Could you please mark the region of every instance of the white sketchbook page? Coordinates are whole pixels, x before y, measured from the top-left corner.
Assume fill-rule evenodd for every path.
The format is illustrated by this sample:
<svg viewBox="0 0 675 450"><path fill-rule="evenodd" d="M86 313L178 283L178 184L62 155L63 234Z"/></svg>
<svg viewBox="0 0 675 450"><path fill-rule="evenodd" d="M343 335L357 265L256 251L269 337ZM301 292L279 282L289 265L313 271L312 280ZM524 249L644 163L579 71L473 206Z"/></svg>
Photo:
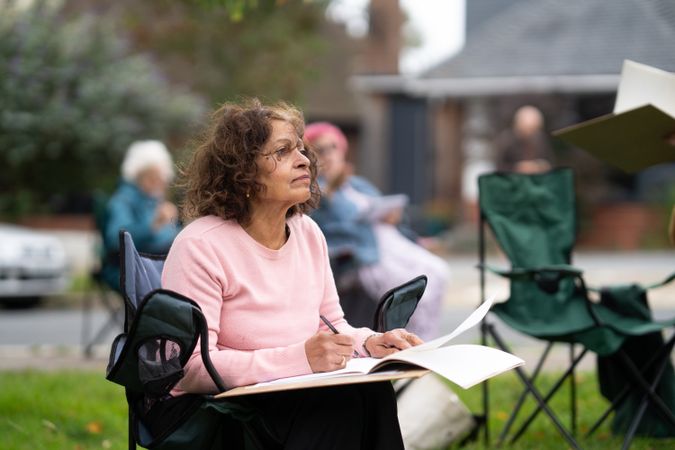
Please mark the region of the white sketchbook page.
<svg viewBox="0 0 675 450"><path fill-rule="evenodd" d="M649 104L655 106L675 118L675 73L669 72L629 60L624 60L623 66L614 109L614 113L617 114Z"/></svg>
<svg viewBox="0 0 675 450"><path fill-rule="evenodd" d="M331 378L356 375L361 375L366 374L381 361L380 359L364 357L365 358L355 358L349 361L345 368L333 371L307 374L283 378L266 382L259 383L246 387L257 387L262 386L284 384L307 381L325 378ZM394 373L398 371L382 371L377 373Z"/></svg>
<svg viewBox="0 0 675 450"><path fill-rule="evenodd" d="M377 222L392 212L397 210L401 210L407 206L409 200L407 195L403 194L395 194L385 196L373 197L370 205L362 214L362 219L363 219L369 222Z"/></svg>
<svg viewBox="0 0 675 450"><path fill-rule="evenodd" d="M451 333L432 340L418 346L406 350L404 351L419 352L444 346L448 345L450 341L464 332L481 322L491 307L494 301L494 296L491 296L486 300L475 310L458 326Z"/></svg>
<svg viewBox="0 0 675 450"><path fill-rule="evenodd" d="M386 366L390 363L398 361L404 361L428 369L449 380L463 388L467 389L491 377L524 364L523 360L513 355L494 348L479 345L460 344L437 348L426 352L404 353L399 351L394 358L388 358L388 363L381 360L377 367Z"/></svg>

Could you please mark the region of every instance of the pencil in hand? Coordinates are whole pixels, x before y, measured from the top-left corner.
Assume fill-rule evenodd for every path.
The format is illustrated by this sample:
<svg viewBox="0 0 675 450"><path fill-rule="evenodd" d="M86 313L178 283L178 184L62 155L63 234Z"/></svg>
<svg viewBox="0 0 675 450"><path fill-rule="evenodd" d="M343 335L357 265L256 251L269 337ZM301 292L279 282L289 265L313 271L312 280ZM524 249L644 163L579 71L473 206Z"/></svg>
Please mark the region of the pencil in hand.
<svg viewBox="0 0 675 450"><path fill-rule="evenodd" d="M320 318L326 325L334 334L340 334L339 332L333 325L325 316L321 315L320 314ZM360 357L360 353L356 350L354 349L353 353L353 357Z"/></svg>

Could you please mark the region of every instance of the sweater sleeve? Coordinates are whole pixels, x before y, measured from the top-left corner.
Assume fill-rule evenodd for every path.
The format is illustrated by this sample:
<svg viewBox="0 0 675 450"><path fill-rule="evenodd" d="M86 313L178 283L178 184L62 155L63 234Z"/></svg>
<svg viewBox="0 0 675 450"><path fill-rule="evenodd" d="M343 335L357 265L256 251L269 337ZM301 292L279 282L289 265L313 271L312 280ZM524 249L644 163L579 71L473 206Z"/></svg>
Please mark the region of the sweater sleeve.
<svg viewBox="0 0 675 450"><path fill-rule="evenodd" d="M212 247L204 239L196 238L180 239L175 242L167 258L162 276L162 286L191 298L200 306L208 324L209 354L214 366L228 388L284 377L292 376L311 372L304 348L304 341L295 343L288 346L255 350L241 350L219 347L217 343L221 330L226 324L221 322L221 309L223 301L223 293L227 291L227 278ZM185 368L185 375L174 391L175 395L186 392L199 393L209 393L217 390L202 361L200 346L197 345ZM262 332L251 323L250 333Z"/></svg>

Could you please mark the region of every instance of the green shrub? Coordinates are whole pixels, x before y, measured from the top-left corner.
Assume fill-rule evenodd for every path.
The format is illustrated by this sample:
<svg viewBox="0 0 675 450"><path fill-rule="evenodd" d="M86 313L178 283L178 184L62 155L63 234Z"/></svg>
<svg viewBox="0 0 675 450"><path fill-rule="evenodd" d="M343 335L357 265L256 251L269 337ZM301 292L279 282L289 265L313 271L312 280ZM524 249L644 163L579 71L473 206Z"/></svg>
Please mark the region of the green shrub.
<svg viewBox="0 0 675 450"><path fill-rule="evenodd" d="M20 6L26 2L3 2L0 13L0 164L3 168L3 175L0 179L0 212L10 216L49 211L56 199L75 193L87 192L95 188L112 188L119 173L119 163L128 144L133 140L155 138L165 140L175 139L190 131L190 127L203 113L204 107L198 98L170 87L148 57L130 54L124 40L110 23L92 16L82 16L66 19L51 5L56 2L35 2L28 8Z"/></svg>

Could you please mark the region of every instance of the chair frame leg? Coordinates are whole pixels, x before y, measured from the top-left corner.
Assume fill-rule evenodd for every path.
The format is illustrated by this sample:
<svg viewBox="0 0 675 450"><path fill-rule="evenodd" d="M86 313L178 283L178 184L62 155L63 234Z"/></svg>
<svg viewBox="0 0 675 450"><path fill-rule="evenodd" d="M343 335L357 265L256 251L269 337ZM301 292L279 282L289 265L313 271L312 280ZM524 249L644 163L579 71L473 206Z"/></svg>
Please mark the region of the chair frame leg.
<svg viewBox="0 0 675 450"><path fill-rule="evenodd" d="M577 410L577 390L576 367L579 362L575 362L575 344L570 342L569 347L570 352L569 357L571 368L570 379L570 394L571 424L570 428L573 436L578 437ZM582 349L582 353L578 361L585 355L586 351Z"/></svg>
<svg viewBox="0 0 675 450"><path fill-rule="evenodd" d="M485 271L484 267L485 261L485 219L482 211L479 212L479 240L478 244L479 248L479 262L480 266L479 275L480 297L479 305L485 300ZM485 445L489 446L490 437L489 432L489 388L488 379L482 383L484 424L484 431L483 436ZM485 318L481 323L481 345L487 345L487 337L490 332L491 326Z"/></svg>
<svg viewBox="0 0 675 450"><path fill-rule="evenodd" d="M623 443L622 450L628 450L637 431L637 429L647 409L648 403L650 399L650 394L655 393L655 390L658 384L661 379L667 365L667 360L664 360L660 366L658 371L650 387L649 391L643 394L640 405L638 408L638 412L632 421Z"/></svg>
<svg viewBox="0 0 675 450"><path fill-rule="evenodd" d="M552 410L548 406L546 402L534 385L531 382L527 374L523 371L521 367L516 367L514 370L517 375L526 387L527 391L529 391L536 401L540 409L544 411L560 434L568 443L572 448L581 450L581 448L572 434L565 428ZM509 348L501 338L498 333L495 332L491 335L499 347L505 351L510 353Z"/></svg>
<svg viewBox="0 0 675 450"><path fill-rule="evenodd" d="M524 389L521 393L506 424L503 427L498 439L498 444L501 445L509 433L511 428L517 417L526 398L527 398L528 390ZM546 347L530 377L530 381L534 384L544 364L553 345L553 343L549 342Z"/></svg>
<svg viewBox="0 0 675 450"><path fill-rule="evenodd" d="M569 368L565 372L557 381L552 388L548 391L544 397L544 401L548 402L563 384L568 377L573 377L574 375L575 368L588 352L585 348L575 359L573 359ZM535 409L523 423L510 442L514 444L519 437L524 433L529 425L536 417L540 411L540 409ZM576 428L572 427L572 436L576 436L575 429ZM575 415L573 410L572 412L573 422L575 419ZM575 381L570 378L573 384Z"/></svg>
<svg viewBox="0 0 675 450"><path fill-rule="evenodd" d="M637 368L626 354L621 349L617 355L637 385L626 382L626 384L603 414L594 424L586 434L588 436L595 432L611 413L626 399L628 394L638 387L642 389L643 394L636 412L629 426L622 445L622 450L627 450L630 446L650 402L664 419L675 425L675 416L656 393L656 389L666 369L670 355L675 344L675 333L660 349L657 353L650 358L641 370ZM645 375L657 362L659 363L657 371L651 383L646 386Z"/></svg>
<svg viewBox="0 0 675 450"><path fill-rule="evenodd" d="M89 358L93 355L93 346L97 344L102 341L105 336L114 328L121 328L123 324L123 311L119 310L111 313L111 315L103 326L99 329L97 333L90 341L86 343L83 352L86 357Z"/></svg>
<svg viewBox="0 0 675 450"><path fill-rule="evenodd" d="M629 383L627 383L598 420L594 423L584 437L590 437L604 422L611 413L617 409L631 391L635 389L635 387ZM658 362L662 363L658 371L664 371L668 360L667 357L671 352L675 343L675 333L664 346L647 361L643 367L640 373L642 376L654 366ZM659 381L661 377L656 377L654 381Z"/></svg>
<svg viewBox="0 0 675 450"><path fill-rule="evenodd" d="M91 325L94 296L90 295L85 296L83 307L83 314L82 337L83 353L86 359L93 357L93 347L100 342L112 330L117 327L122 328L124 324L124 307L115 305L114 299L109 298L114 294L96 282L98 294L95 298L100 298L101 302L105 307L108 312L108 316L106 322L101 326L93 337L91 337Z"/></svg>
<svg viewBox="0 0 675 450"><path fill-rule="evenodd" d="M133 431L133 414L131 410L131 406L129 404L128 406L129 409L128 414L128 449L131 450L136 450L136 442Z"/></svg>
<svg viewBox="0 0 675 450"><path fill-rule="evenodd" d="M629 357L620 349L618 356L626 368L629 374L642 390L659 413L675 427L675 415L671 412L669 408L657 394L654 390L654 386L650 385L643 377L641 371L637 368ZM666 361L665 360L659 371L661 374L665 367Z"/></svg>

